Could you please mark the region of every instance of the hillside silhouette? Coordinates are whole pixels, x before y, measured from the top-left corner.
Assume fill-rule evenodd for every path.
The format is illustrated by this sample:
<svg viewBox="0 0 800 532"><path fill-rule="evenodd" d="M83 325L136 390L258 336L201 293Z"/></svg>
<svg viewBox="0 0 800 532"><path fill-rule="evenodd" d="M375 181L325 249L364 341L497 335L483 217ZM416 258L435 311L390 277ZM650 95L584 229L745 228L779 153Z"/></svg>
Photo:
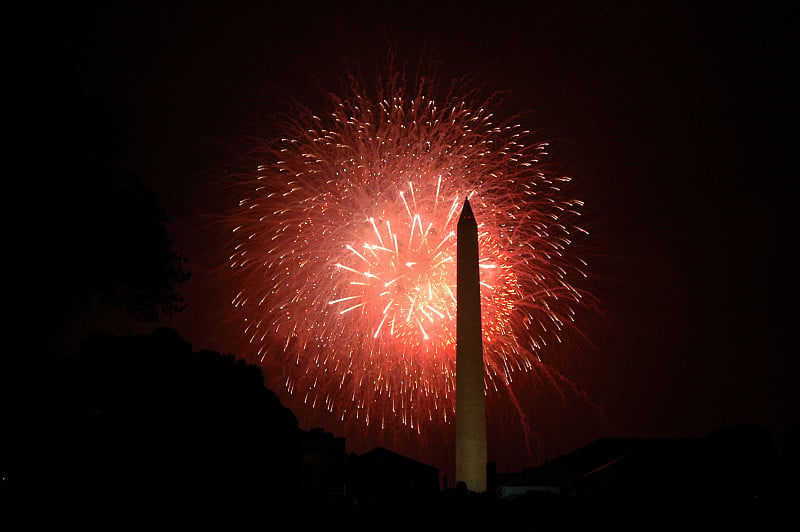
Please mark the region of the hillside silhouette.
<svg viewBox="0 0 800 532"><path fill-rule="evenodd" d="M18 358L16 366L3 373L4 437L2 457L3 491L24 500L57 501L67 499L79 504L118 504L123 500L135 500L143 508L175 499L214 502L278 499L299 483L299 432L296 418L263 383L261 370L232 356L208 351L195 351L171 329L158 329L151 335L124 337L95 333L74 357L47 356Z"/></svg>
<svg viewBox="0 0 800 532"><path fill-rule="evenodd" d="M379 447L360 456L345 453L345 440L319 430L302 431L295 417L264 384L262 370L235 357L206 350L196 351L172 329L160 328L149 335L129 336L93 334L74 356L23 353L3 357L0 462L2 502L42 509L67 508L82 515L153 516L166 509L171 516L218 511L251 518L263 514L290 515L321 526L347 522L351 528L370 528L385 515L402 516L395 524L413 524L424 518L424 529L452 525L523 524L523 530L543 525L586 525L600 521L633 524L702 518L706 523L763 522L782 514L797 499L798 429L788 432L779 455L768 432L752 424L720 428L702 439L603 438L547 463L513 474L491 474L492 491L475 495L438 483L438 469Z"/></svg>

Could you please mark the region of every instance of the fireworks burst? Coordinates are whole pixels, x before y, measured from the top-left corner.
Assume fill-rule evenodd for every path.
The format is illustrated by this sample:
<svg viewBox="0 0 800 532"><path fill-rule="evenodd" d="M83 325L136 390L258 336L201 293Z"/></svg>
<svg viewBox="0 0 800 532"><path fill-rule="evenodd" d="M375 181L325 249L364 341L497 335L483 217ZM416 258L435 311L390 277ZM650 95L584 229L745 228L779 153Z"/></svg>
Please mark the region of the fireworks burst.
<svg viewBox="0 0 800 532"><path fill-rule="evenodd" d="M400 427L417 433L455 419L456 223L465 198L469 198L478 221L486 394L514 396L515 379L522 375L548 373L539 355L571 328L585 295L573 286L573 278L583 278L583 262L568 255L575 234L586 233L575 224L583 202L565 196L568 178L551 176L542 161L548 144L532 142L532 134L516 123L495 118L493 98L478 100L475 91L434 100L432 82L420 81L409 91L402 76L393 76L379 85L372 95L352 79L347 97L330 96L329 108L316 115L301 109L285 123L284 138L273 148L267 147L257 172L246 179L247 193L233 215L234 249L229 262L238 291L233 301L244 321L244 332L255 358L272 374L279 373L293 405L303 404L347 422L355 420L371 427Z"/></svg>

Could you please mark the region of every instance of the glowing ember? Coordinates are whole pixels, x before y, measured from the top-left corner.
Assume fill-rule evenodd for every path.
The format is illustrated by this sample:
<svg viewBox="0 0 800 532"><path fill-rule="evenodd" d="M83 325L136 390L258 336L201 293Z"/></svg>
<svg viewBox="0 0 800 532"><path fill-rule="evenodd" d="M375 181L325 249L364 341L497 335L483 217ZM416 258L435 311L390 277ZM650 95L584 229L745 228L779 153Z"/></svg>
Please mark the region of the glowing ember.
<svg viewBox="0 0 800 532"><path fill-rule="evenodd" d="M486 393L508 392L512 397L516 374L546 369L538 354L573 325L576 305L582 305L583 294L571 284L583 263L567 256L582 202L566 197L562 189L569 178L550 176L541 161L548 145L530 142L531 134L520 126L493 117L491 99L475 107L468 96L433 100L431 84L421 81L408 98L403 80L396 76L378 87L374 99L354 82L348 99L330 98L330 108L317 115L299 110L286 125L283 140L269 148L257 173L247 177L248 192L233 215L235 248L229 260L238 292L232 303L243 314L245 335L270 375L281 371L285 386L295 399L315 408L323 408L342 420L359 420L371 426L402 426L419 433L431 424L449 423L454 416L455 400L456 224L465 196L469 198L479 224Z"/></svg>

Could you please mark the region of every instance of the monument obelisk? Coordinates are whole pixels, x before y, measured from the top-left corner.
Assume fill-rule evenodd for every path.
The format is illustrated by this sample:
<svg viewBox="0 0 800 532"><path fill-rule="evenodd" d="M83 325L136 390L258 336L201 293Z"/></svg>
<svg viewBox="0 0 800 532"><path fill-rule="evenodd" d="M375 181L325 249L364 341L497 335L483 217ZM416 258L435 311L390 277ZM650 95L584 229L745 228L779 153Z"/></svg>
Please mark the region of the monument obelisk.
<svg viewBox="0 0 800 532"><path fill-rule="evenodd" d="M486 418L482 340L478 240L477 224L470 203L466 199L457 226L457 336L456 391L456 483L464 482L469 491L481 493L487 490L486 467L487 463Z"/></svg>

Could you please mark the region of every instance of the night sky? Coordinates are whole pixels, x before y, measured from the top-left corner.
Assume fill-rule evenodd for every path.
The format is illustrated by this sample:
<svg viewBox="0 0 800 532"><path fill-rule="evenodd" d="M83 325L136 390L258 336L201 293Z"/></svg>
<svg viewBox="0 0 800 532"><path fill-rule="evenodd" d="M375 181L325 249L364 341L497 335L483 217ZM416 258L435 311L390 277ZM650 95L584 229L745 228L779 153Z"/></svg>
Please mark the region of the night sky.
<svg viewBox="0 0 800 532"><path fill-rule="evenodd" d="M670 2L571 2L477 3L426 1L376 7L375 2L287 2L279 9L262 2L152 2L114 2L88 6L36 4L7 19L16 63L69 73L49 78L49 91L70 83L109 100L120 129L120 156L124 165L148 180L165 210L175 250L186 256L193 276L184 289L188 310L162 323L176 328L194 347L230 352L218 299L208 273L227 258L220 248L225 236L214 232L213 216L233 206L221 184L240 161L248 135L270 134L275 114L285 110L278 95L287 94L313 105L319 93L312 80L334 89L346 60L369 67L382 58L389 42L400 60L414 66L423 51L432 51L442 80L469 73L492 90L509 90L503 109L532 113L525 124L546 139L559 140L553 156L578 183L593 240L591 289L601 301L604 321L589 346L582 346L571 377L597 409L573 402L541 405L541 448L532 456L508 441L500 468L516 468L560 455L601 436L701 437L722 426L748 422L773 430L776 437L800 419L798 351L789 337L795 315L796 281L789 276L795 250L793 182L796 176L794 134L796 104L794 23L788 13L754 3L738 8ZM65 351L92 329L133 330L137 327L95 317L63 340Z"/></svg>

